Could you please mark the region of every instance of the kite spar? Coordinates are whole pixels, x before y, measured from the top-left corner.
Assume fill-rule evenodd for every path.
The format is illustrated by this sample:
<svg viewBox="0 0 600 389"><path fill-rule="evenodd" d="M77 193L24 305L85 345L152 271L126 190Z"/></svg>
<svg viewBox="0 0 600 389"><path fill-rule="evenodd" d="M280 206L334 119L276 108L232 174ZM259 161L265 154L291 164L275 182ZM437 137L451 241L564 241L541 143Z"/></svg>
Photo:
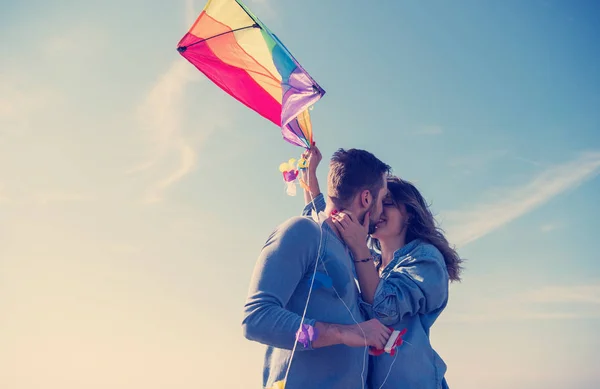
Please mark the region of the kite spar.
<svg viewBox="0 0 600 389"><path fill-rule="evenodd" d="M313 142L313 135L309 112L309 108L322 98L325 92L298 62L284 45L240 0L209 0L204 9L189 30L180 41L177 48L178 52L224 91L262 116L281 128L282 137L291 144L309 149Z"/></svg>

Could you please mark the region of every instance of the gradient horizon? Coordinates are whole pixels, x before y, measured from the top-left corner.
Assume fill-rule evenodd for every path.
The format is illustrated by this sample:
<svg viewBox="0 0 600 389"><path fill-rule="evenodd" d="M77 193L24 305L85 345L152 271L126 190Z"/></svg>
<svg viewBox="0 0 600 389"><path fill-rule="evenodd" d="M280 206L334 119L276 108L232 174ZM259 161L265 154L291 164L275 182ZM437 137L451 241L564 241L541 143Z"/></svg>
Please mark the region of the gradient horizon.
<svg viewBox="0 0 600 389"><path fill-rule="evenodd" d="M302 210L303 197L287 197L278 165L303 151L284 142L278 128L221 91L176 52L176 46L206 2L110 1L100 3L32 0L26 5L14 2L0 5L0 351L0 387L7 389L154 388L228 387L260 388L263 348L242 338L240 323L246 291L259 250L274 226ZM394 168L394 173L417 184L466 262L462 283L452 284L449 306L432 329L432 344L448 365L447 379L451 388L597 388L600 382L596 361L600 359L600 241L600 203L600 92L599 5L594 1L509 0L501 3L385 0L370 8L363 2L346 2L249 0L245 2L282 41L327 93L311 112L314 137L326 160L338 147L368 149ZM322 190L326 188L326 161L318 172Z"/></svg>

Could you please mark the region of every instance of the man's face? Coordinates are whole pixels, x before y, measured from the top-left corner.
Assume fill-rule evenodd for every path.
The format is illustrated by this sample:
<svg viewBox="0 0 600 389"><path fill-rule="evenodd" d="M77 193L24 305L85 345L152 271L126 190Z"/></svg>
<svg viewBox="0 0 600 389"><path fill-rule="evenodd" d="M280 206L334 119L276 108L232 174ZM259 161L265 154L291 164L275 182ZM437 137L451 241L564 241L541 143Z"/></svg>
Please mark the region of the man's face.
<svg viewBox="0 0 600 389"><path fill-rule="evenodd" d="M370 213L369 222L369 234L373 234L375 231L375 227L378 221L380 220L383 208L383 201L388 192L386 175L382 175L382 186L378 193L374 195L373 201L371 205L365 213L368 212Z"/></svg>

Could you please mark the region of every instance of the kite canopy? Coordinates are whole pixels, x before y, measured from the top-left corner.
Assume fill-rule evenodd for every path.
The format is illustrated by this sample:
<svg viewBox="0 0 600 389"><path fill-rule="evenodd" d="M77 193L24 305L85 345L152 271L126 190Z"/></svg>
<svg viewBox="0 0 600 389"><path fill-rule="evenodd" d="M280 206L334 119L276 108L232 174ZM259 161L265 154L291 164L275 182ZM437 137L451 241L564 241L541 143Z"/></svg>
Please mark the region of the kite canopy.
<svg viewBox="0 0 600 389"><path fill-rule="evenodd" d="M294 145L309 148L313 141L312 129L308 109L326 93L301 66L282 43L247 7L237 0L209 0L204 9L190 29L178 44L178 52L216 84L236 99L275 124L281 127L283 138Z"/></svg>

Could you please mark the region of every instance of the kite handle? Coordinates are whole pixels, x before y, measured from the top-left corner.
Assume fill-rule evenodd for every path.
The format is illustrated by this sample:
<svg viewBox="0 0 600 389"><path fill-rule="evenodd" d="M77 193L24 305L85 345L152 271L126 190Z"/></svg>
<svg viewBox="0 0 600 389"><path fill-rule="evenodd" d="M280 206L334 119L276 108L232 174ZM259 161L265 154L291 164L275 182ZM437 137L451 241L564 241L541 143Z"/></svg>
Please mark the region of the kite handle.
<svg viewBox="0 0 600 389"><path fill-rule="evenodd" d="M406 328L401 331L395 330L389 327L392 333L388 339L388 341L383 349L378 349L370 346L370 354L374 356L379 356L385 353L389 353L393 357L396 353L396 348L401 346L404 341L401 337L407 332Z"/></svg>

